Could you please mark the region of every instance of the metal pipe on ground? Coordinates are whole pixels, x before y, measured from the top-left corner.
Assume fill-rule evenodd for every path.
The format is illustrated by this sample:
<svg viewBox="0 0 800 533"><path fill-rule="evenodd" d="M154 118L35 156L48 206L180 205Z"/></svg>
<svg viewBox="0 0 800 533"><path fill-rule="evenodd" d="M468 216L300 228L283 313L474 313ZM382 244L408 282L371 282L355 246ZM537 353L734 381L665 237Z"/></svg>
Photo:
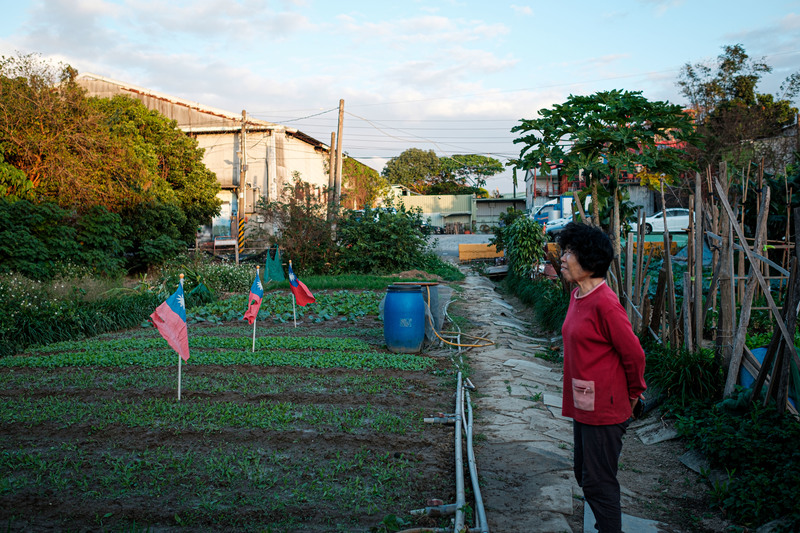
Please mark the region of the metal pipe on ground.
<svg viewBox="0 0 800 533"><path fill-rule="evenodd" d="M469 470L475 502L476 516L476 525L478 530L482 533L489 533L489 529L478 480L477 467L475 461L473 446L473 412L470 400L470 395L468 391L465 391L466 399L466 403L468 414L467 419L463 421L466 425L467 445L467 453Z"/></svg>
<svg viewBox="0 0 800 533"><path fill-rule="evenodd" d="M455 425L455 461L456 486L456 511L454 525L454 532L459 533L465 529L465 519L463 510L465 506L465 496L463 466L462 441L462 424L457 422ZM462 378L462 374L459 370L457 377L456 406L456 420L461 420L463 415L463 402L464 400Z"/></svg>

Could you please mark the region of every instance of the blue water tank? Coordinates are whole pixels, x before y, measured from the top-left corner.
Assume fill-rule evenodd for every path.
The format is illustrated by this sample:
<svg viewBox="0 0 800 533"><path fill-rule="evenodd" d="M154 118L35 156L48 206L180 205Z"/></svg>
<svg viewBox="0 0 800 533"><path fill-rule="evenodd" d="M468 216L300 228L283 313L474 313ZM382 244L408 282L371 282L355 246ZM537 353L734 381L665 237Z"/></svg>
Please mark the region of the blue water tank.
<svg viewBox="0 0 800 533"><path fill-rule="evenodd" d="M392 285L388 287L384 305L384 333L386 345L390 351L398 353L416 353L421 350L425 333L425 302L423 298L421 285Z"/></svg>

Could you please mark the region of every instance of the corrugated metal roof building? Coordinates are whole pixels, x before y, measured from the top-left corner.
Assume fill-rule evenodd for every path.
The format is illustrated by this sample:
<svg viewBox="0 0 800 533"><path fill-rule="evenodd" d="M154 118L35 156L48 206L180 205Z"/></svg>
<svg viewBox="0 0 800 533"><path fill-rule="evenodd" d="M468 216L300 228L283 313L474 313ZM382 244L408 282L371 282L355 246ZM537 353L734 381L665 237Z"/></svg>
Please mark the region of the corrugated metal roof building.
<svg viewBox="0 0 800 533"><path fill-rule="evenodd" d="M213 235L231 234L231 219L242 202L245 215L252 215L256 201L263 196L269 201L278 200L285 184L291 183L295 172L299 173L301 179L315 187L321 193L328 184L327 164L330 147L296 129L277 124L214 108L90 73L78 75L77 82L92 96L111 98L119 94L138 99L148 108L176 121L179 128L197 139L199 147L205 150L203 160L208 169L215 173L223 190L218 195L223 202L221 215L213 221Z"/></svg>

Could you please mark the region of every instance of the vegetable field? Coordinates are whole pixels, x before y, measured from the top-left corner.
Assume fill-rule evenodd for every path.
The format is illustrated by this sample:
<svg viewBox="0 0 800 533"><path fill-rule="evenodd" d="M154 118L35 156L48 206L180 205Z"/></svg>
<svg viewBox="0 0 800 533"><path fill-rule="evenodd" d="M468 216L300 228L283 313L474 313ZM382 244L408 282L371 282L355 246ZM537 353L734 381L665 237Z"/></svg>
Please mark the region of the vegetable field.
<svg viewBox="0 0 800 533"><path fill-rule="evenodd" d="M309 315L294 329L292 320L258 322L256 350L252 352L252 326L235 320L204 320L189 325L191 359L182 366L182 399L177 401L177 356L152 327L36 347L0 362L0 525L8 531L282 531L324 532L383 531L411 509L424 507L430 497L454 502L452 427L423 424L423 417L452 410L453 379L450 360L421 355L394 354L384 348L381 322L372 314L352 314L345 320L324 320L309 307Z"/></svg>

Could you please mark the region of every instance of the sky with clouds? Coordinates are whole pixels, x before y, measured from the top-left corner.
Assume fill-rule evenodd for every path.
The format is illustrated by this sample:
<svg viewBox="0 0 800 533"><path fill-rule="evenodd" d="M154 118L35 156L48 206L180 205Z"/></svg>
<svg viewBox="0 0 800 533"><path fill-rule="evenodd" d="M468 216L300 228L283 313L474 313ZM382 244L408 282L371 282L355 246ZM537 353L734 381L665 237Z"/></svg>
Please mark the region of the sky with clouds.
<svg viewBox="0 0 800 533"><path fill-rule="evenodd" d="M400 2L347 0L25 0L5 1L0 26L0 55L37 52L48 60L217 108L295 127L327 144L336 128L338 100L345 99L343 149L350 155L377 169L407 148L433 149L439 156L467 153L490 155L506 163L520 153L510 129L522 118L535 118L537 110L562 102L571 94L587 94L610 89L638 90L650 99L686 104L676 85L682 65L715 59L726 45L741 43L752 58L763 58L774 68L758 88L763 92L776 92L783 79L800 69L800 0L771 0L754 4L738 0L690 0L538 1L405 0ZM486 188L512 192L510 170L489 180Z"/></svg>

